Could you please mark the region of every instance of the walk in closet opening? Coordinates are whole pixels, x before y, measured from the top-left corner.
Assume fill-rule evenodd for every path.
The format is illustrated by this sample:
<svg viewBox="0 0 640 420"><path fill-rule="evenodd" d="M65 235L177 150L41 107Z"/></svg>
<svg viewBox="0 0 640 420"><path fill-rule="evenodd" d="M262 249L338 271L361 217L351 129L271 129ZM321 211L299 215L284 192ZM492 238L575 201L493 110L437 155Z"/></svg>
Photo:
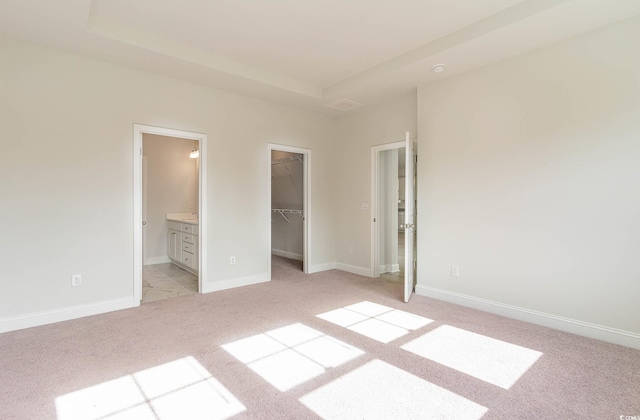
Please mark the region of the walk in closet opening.
<svg viewBox="0 0 640 420"><path fill-rule="evenodd" d="M299 271L305 271L305 178L305 154L281 150L271 150L271 261L273 267L291 269Z"/></svg>

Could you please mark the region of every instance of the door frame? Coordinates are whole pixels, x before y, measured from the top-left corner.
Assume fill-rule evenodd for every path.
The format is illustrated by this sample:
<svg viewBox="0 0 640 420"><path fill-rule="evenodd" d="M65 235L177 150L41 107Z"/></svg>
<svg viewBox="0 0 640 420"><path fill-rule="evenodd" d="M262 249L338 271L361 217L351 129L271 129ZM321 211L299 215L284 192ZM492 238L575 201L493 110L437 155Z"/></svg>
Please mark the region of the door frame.
<svg viewBox="0 0 640 420"><path fill-rule="evenodd" d="M311 182L311 149L297 147L271 143L268 143L268 152L267 201L267 223L268 228L267 241L268 278L271 280L272 268L271 260L272 238L272 210L271 206L272 200L272 183L271 179L272 173L272 151L280 151L294 153L303 155L303 212L304 216L303 221L303 272L308 275L311 271L310 252L312 234L309 221L311 220L311 192L310 188Z"/></svg>
<svg viewBox="0 0 640 420"><path fill-rule="evenodd" d="M198 289L199 293L204 293L203 286L206 282L207 276L207 219L207 134L140 124L133 124L133 235L134 249L133 296L138 305L142 297L142 278L143 266L142 243L143 238L142 217L142 207L143 203L142 190L142 176L143 134L150 134L198 141L200 157L199 172L199 201L198 205L199 225L199 250Z"/></svg>
<svg viewBox="0 0 640 420"><path fill-rule="evenodd" d="M380 276L379 263L379 252L380 246L379 242L380 238L378 224L377 220L379 212L378 193L378 181L380 161L379 153L387 150L400 149L406 146L405 140L396 142L373 146L371 148L371 201L372 205L371 226L371 273L373 278L377 278Z"/></svg>

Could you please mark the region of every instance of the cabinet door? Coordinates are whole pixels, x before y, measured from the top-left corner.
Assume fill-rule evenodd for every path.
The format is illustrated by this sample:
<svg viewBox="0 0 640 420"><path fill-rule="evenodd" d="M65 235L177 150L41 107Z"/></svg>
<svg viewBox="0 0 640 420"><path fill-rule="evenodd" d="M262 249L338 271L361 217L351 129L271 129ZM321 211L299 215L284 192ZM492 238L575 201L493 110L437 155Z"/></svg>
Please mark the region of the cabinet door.
<svg viewBox="0 0 640 420"><path fill-rule="evenodd" d="M168 233L168 254L169 258L177 261L182 263L182 233L170 230Z"/></svg>

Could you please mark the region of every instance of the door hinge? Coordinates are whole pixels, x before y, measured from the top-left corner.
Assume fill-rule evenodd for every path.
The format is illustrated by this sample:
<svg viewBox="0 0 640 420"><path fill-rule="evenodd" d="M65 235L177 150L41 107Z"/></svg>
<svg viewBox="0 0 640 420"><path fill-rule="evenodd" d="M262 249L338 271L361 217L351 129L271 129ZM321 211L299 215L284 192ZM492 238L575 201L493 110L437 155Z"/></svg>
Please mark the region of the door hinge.
<svg viewBox="0 0 640 420"><path fill-rule="evenodd" d="M376 222L376 218L374 218L373 220L374 224Z"/></svg>

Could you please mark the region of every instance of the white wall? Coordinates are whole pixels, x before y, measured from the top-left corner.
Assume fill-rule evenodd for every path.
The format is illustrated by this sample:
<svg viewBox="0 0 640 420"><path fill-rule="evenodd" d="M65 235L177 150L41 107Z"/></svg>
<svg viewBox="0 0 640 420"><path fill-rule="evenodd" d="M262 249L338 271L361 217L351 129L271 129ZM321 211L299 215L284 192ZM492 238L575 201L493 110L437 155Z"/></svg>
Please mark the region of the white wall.
<svg viewBox="0 0 640 420"><path fill-rule="evenodd" d="M272 177L271 181L272 189L271 202L272 208L285 209L303 209L304 190L303 161L295 160L290 162L272 165ZM271 226L272 232L272 253L294 259L303 260L303 240L304 234L303 229L304 225L302 217L296 214L285 214L289 222L281 214L273 213ZM298 154L272 150L272 160L276 160L291 157Z"/></svg>
<svg viewBox="0 0 640 420"><path fill-rule="evenodd" d="M312 188L313 194L311 227L315 237L309 260L313 266L335 262L334 213L331 202L334 187L333 158L335 131L330 118L82 57L0 37L0 223L3 238L20 238L2 246L0 282L4 292L0 298L0 330L15 328L19 320L30 314L42 318L70 307L99 312L101 303L110 302L124 307L131 304L133 293L133 123L139 123L208 134L208 255L204 255L210 268L205 288L213 290L267 278L268 259L268 142L313 149ZM82 273L84 286L71 288L71 274ZM229 265L229 255L237 256L237 265Z"/></svg>
<svg viewBox="0 0 640 420"><path fill-rule="evenodd" d="M336 260L340 269L371 276L371 224L372 218L370 198L371 194L371 146L404 141L406 131L410 131L413 137L416 132L416 94L411 94L390 102L349 113L337 120L338 140L333 158L338 179L335 184L336 238ZM367 210L361 210L362 202L367 203ZM353 254L348 253L349 245L353 245Z"/></svg>
<svg viewBox="0 0 640 420"><path fill-rule="evenodd" d="M419 131L418 192L418 292L486 308L495 302L494 309L521 309L530 315L577 321L577 326L604 326L607 332L623 331L640 334L638 303L640 295L640 75L640 19L636 19L419 89L418 104ZM451 264L460 265L460 278L450 277Z"/></svg>
<svg viewBox="0 0 640 420"><path fill-rule="evenodd" d="M143 152L146 159L147 174L146 187L146 232L145 252L147 260L159 261L168 259L167 239L168 229L166 213L192 213L198 211L197 192L197 160L189 157L191 150L197 147L197 143L192 140L182 139L149 134L143 134Z"/></svg>

